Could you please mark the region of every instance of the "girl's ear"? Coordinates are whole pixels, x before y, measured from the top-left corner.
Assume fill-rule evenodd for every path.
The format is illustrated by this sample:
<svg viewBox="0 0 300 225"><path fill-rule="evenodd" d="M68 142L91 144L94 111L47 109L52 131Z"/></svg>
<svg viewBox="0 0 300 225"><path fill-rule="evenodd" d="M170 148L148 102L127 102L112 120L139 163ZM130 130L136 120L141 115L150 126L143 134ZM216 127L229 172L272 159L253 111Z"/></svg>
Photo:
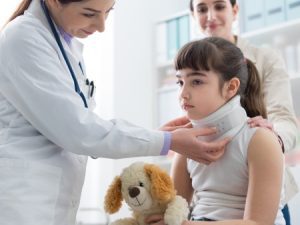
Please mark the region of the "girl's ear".
<svg viewBox="0 0 300 225"><path fill-rule="evenodd" d="M239 89L240 85L240 80L237 78L235 77L233 78L229 81L225 83L224 90L224 95L227 100L228 100L235 96Z"/></svg>

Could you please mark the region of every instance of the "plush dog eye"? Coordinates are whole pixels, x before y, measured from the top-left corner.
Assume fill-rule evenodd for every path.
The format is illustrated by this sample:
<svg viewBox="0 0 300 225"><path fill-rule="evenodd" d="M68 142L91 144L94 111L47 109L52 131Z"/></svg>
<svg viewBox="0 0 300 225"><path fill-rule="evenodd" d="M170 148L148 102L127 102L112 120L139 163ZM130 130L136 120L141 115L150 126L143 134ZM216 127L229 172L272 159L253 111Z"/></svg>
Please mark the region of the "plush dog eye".
<svg viewBox="0 0 300 225"><path fill-rule="evenodd" d="M139 182L139 186L142 187L144 187L144 184L141 182Z"/></svg>

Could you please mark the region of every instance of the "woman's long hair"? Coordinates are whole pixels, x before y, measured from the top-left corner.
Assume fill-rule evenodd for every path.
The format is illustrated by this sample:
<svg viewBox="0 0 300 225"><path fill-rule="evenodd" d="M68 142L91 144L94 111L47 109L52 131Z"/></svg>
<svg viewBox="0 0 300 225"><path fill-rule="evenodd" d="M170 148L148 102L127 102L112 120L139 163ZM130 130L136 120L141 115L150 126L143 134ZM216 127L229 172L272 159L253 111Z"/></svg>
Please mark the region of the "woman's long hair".
<svg viewBox="0 0 300 225"><path fill-rule="evenodd" d="M222 89L225 82L229 81L234 77L238 78L240 82L240 86L237 92L241 98L241 104L246 111L248 117L253 117L261 115L262 117L267 118L267 112L262 91L262 86L259 74L254 64L250 60L246 59L240 49L232 43L222 38L216 37L211 37L200 40L191 42L182 47L179 51L175 59L175 66L176 70L188 68L195 70L215 71L219 76L220 86L220 90Z"/></svg>
<svg viewBox="0 0 300 225"><path fill-rule="evenodd" d="M18 17L19 16L24 14L25 10L27 10L32 1L33 0L23 0L18 6L12 15L11 15L6 24L11 21ZM59 0L59 2L63 4L67 4L73 2L78 2L83 1L85 0Z"/></svg>

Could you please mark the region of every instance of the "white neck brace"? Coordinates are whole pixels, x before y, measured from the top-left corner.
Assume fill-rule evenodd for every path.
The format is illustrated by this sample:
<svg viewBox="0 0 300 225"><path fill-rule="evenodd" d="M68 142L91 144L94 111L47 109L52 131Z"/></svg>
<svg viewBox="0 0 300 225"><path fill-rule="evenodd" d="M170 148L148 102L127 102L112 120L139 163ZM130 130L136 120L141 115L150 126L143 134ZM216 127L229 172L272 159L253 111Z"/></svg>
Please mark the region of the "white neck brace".
<svg viewBox="0 0 300 225"><path fill-rule="evenodd" d="M216 127L218 131L216 134L208 136L199 136L199 139L207 141L211 141L219 139L226 137L231 137L235 136L244 125L248 117L244 108L240 104L240 96L236 96L233 98L223 106L216 111L205 118L200 120L191 120L192 125L197 128L208 127Z"/></svg>

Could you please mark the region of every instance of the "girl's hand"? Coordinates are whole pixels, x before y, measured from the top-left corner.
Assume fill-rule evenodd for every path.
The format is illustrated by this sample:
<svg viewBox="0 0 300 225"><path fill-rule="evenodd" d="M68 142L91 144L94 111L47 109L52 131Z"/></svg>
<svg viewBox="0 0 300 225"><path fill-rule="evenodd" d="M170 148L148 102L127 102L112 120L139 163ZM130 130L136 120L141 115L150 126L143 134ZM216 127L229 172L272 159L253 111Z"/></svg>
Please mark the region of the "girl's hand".
<svg viewBox="0 0 300 225"><path fill-rule="evenodd" d="M173 131L179 128L192 128L191 122L189 120L186 116L182 116L184 117L180 117L175 119L171 121L170 121L161 127L159 130L164 131Z"/></svg>
<svg viewBox="0 0 300 225"><path fill-rule="evenodd" d="M255 116L257 117L250 118L248 121L249 126L252 127L263 127L268 129L274 132L273 125L273 124L266 119L265 119L261 116Z"/></svg>
<svg viewBox="0 0 300 225"><path fill-rule="evenodd" d="M164 219L163 215L154 215L150 216L145 219L145 223L147 224L154 225L167 225L164 223Z"/></svg>

